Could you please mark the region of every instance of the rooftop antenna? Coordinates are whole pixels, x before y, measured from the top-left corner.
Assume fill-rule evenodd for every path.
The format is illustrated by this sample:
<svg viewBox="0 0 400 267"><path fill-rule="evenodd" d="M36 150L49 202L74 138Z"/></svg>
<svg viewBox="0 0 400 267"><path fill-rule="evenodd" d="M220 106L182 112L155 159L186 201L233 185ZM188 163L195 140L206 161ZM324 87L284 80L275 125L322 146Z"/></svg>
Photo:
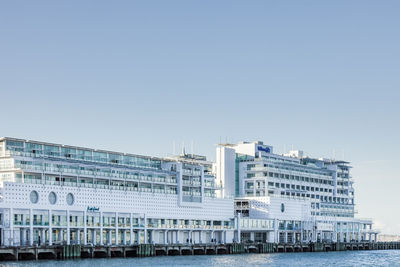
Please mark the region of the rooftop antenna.
<svg viewBox="0 0 400 267"><path fill-rule="evenodd" d="M192 157L194 154L194 142L192 139L191 143L191 147Z"/></svg>
<svg viewBox="0 0 400 267"><path fill-rule="evenodd" d="M182 143L182 154L180 155L185 156L186 156L185 148L184 141Z"/></svg>
<svg viewBox="0 0 400 267"><path fill-rule="evenodd" d="M173 155L176 155L176 147L175 140L173 140Z"/></svg>

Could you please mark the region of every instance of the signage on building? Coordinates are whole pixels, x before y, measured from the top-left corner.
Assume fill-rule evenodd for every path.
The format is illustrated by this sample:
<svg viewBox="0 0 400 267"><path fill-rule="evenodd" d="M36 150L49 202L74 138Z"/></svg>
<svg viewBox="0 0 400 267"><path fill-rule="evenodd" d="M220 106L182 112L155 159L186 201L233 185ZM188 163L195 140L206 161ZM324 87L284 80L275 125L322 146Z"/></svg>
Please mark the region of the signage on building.
<svg viewBox="0 0 400 267"><path fill-rule="evenodd" d="M92 206L88 206L87 208L87 212L98 212L99 211L99 207Z"/></svg>
<svg viewBox="0 0 400 267"><path fill-rule="evenodd" d="M263 151L267 153L270 153L270 148L269 147L265 147L259 146L256 148L260 151Z"/></svg>

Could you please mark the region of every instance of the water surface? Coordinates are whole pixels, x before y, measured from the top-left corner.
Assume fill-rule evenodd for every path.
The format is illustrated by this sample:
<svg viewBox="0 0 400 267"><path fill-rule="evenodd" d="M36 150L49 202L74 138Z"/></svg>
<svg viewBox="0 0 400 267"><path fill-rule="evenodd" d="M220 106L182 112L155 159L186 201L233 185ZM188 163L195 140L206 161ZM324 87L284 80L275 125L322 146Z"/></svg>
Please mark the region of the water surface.
<svg viewBox="0 0 400 267"><path fill-rule="evenodd" d="M24 261L16 262L0 262L0 267L48 267L57 265L59 267L108 267L131 266L199 266L203 267L218 266L229 266L229 267L242 266L336 266L400 266L400 250L376 250L374 251L354 251L332 252L294 253L254 254L228 255L211 255L189 256L162 256L143 258L123 258L101 259L57 260Z"/></svg>

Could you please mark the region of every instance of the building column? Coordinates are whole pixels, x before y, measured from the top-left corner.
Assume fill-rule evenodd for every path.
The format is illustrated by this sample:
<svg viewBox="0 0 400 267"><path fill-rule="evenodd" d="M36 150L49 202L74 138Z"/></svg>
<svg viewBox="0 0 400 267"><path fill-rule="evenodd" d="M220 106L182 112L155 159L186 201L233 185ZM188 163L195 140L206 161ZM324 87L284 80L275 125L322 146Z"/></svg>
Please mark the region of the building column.
<svg viewBox="0 0 400 267"><path fill-rule="evenodd" d="M131 223L130 236L130 243L129 241L130 245L132 245L134 244L133 236L132 221L131 219Z"/></svg>
<svg viewBox="0 0 400 267"><path fill-rule="evenodd" d="M87 235L88 237L87 230L87 213L85 212L87 212L85 209L83 216L84 225L83 234L83 245L87 245L87 238L88 240Z"/></svg>
<svg viewBox="0 0 400 267"><path fill-rule="evenodd" d="M133 243L133 216L131 212L130 215L130 245L133 245L134 241Z"/></svg>
<svg viewBox="0 0 400 267"><path fill-rule="evenodd" d="M255 240L255 233L254 232L250 232L250 240L254 242Z"/></svg>
<svg viewBox="0 0 400 267"><path fill-rule="evenodd" d="M148 243L147 234L147 218L145 213L144 216L144 244L147 244Z"/></svg>
<svg viewBox="0 0 400 267"><path fill-rule="evenodd" d="M33 236L33 212L31 208L29 214L30 218L30 222L29 235L29 245L32 246L33 246L34 241Z"/></svg>
<svg viewBox="0 0 400 267"><path fill-rule="evenodd" d="M176 232L176 242L174 243L179 244L180 242L180 232L178 229Z"/></svg>
<svg viewBox="0 0 400 267"><path fill-rule="evenodd" d="M81 231L82 230L78 229L76 231L77 240L77 244L81 244L81 240L80 235Z"/></svg>
<svg viewBox="0 0 400 267"><path fill-rule="evenodd" d="M111 245L112 243L112 230L110 229L108 230L107 231L107 245Z"/></svg>
<svg viewBox="0 0 400 267"><path fill-rule="evenodd" d="M115 244L118 245L119 245L119 225L118 216L118 212L116 212L115 215L115 219L116 223L115 228Z"/></svg>
<svg viewBox="0 0 400 267"><path fill-rule="evenodd" d="M241 230L240 226L241 220L241 216L239 212L236 218L236 222L237 236L237 240L236 240L239 244L241 241Z"/></svg>
<svg viewBox="0 0 400 267"><path fill-rule="evenodd" d="M100 213L100 245L104 245L103 234L103 215L101 211Z"/></svg>
<svg viewBox="0 0 400 267"><path fill-rule="evenodd" d="M46 230L44 227L41 231L41 244L43 247L46 243Z"/></svg>
<svg viewBox="0 0 400 267"><path fill-rule="evenodd" d="M125 229L124 228L122 237L123 239L123 243L122 241L123 245L125 245L128 243L126 242L127 236L127 230Z"/></svg>
<svg viewBox="0 0 400 267"><path fill-rule="evenodd" d="M49 230L48 228L49 235L48 239L49 243L49 246L52 246L53 242L53 238L52 234L53 230L52 225L52 213L50 209L48 213L49 219Z"/></svg>
<svg viewBox="0 0 400 267"><path fill-rule="evenodd" d="M97 238L96 229L92 229L92 244L95 245L97 244Z"/></svg>
<svg viewBox="0 0 400 267"><path fill-rule="evenodd" d="M67 240L67 245L70 245L70 217L69 210L67 210L67 238L66 242Z"/></svg>
<svg viewBox="0 0 400 267"><path fill-rule="evenodd" d="M162 243L167 244L168 243L167 240L168 232L166 229L164 232L164 242Z"/></svg>
<svg viewBox="0 0 400 267"><path fill-rule="evenodd" d="M139 245L140 243L140 230L137 230L136 233L136 241Z"/></svg>
<svg viewBox="0 0 400 267"><path fill-rule="evenodd" d="M58 240L61 244L63 241L63 232L64 230L63 229L59 229L58 234Z"/></svg>

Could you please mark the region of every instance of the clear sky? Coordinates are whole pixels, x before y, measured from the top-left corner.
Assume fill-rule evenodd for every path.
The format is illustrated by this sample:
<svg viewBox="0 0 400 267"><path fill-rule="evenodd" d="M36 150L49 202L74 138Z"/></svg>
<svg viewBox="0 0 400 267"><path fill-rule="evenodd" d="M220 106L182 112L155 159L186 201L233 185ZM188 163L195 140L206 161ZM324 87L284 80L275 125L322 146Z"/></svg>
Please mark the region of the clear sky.
<svg viewBox="0 0 400 267"><path fill-rule="evenodd" d="M343 158L353 162L358 216L374 218L383 232L400 234L400 147L399 142L400 124L400 1L266 1L189 1L121 1L1 1L0 5L0 135L160 156L172 153L174 140L178 151L184 140L189 153L194 142L194 152L214 158L215 146L219 141L262 140L280 153L291 148L302 149L310 156Z"/></svg>

